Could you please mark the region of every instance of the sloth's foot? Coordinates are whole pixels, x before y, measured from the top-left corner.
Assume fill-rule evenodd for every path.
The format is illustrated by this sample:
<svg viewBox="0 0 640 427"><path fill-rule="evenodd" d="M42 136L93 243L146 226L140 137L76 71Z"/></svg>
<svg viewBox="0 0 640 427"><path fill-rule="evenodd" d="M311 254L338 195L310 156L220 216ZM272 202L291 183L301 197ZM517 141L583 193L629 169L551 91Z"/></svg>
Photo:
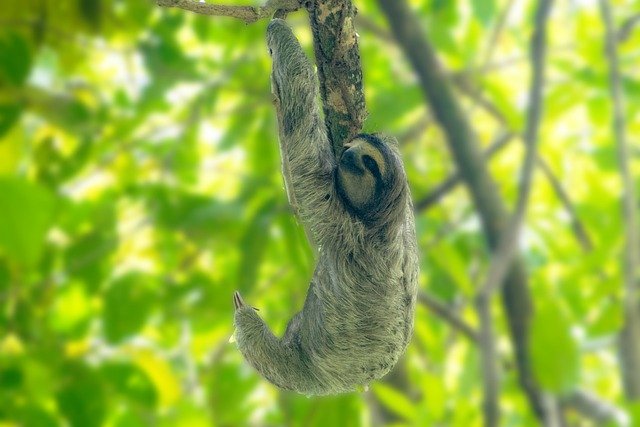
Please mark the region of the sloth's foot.
<svg viewBox="0 0 640 427"><path fill-rule="evenodd" d="M245 306L244 300L243 299L238 291L235 291L233 295L233 300L235 309L237 310Z"/></svg>
<svg viewBox="0 0 640 427"><path fill-rule="evenodd" d="M237 310L245 306L246 305L243 299L238 291L234 291L233 298L233 299L235 310ZM254 311L259 311L259 309L255 307L251 307Z"/></svg>

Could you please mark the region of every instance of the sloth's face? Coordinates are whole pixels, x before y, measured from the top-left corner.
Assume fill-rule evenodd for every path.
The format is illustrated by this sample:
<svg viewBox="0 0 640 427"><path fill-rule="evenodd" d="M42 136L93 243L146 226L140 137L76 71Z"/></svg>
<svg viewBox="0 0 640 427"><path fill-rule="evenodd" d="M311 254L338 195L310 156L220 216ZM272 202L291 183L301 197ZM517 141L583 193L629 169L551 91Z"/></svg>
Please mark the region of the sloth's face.
<svg viewBox="0 0 640 427"><path fill-rule="evenodd" d="M370 140L359 137L344 145L345 150L339 160L336 174L338 191L348 207L360 216L366 216L367 211L375 205L385 187L387 168L387 153L383 151L386 147L378 140Z"/></svg>

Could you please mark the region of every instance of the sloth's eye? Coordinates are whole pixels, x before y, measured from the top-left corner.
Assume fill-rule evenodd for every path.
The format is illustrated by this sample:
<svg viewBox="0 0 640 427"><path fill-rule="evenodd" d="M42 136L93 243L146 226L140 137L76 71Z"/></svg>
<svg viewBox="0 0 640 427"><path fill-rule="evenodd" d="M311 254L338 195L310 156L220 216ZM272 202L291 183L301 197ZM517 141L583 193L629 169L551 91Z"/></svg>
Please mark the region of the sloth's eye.
<svg viewBox="0 0 640 427"><path fill-rule="evenodd" d="M369 171L376 176L380 175L378 164L376 162L371 156L367 155L363 156L363 162L365 166Z"/></svg>

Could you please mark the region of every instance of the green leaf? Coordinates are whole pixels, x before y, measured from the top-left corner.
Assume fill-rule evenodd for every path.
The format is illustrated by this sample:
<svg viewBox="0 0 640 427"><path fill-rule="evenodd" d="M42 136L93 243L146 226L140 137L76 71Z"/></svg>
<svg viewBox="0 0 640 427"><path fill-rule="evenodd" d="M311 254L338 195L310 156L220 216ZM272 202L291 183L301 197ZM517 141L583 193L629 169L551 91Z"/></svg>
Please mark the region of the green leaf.
<svg viewBox="0 0 640 427"><path fill-rule="evenodd" d="M531 341L531 349L534 372L542 387L547 390L556 393L562 393L572 390L578 382L580 369L579 347L570 332L570 324L567 317L561 310L559 306L550 299L538 306L532 322Z"/></svg>
<svg viewBox="0 0 640 427"><path fill-rule="evenodd" d="M237 289L245 293L252 289L257 279L259 269L262 263L267 246L270 239L269 234L271 220L274 214L274 210L275 204L274 200L268 200L258 211L245 231L240 244L242 251L242 258L239 266L238 273Z"/></svg>
<svg viewBox="0 0 640 427"><path fill-rule="evenodd" d="M313 261L313 252L308 242L303 228L289 212L284 213L286 214L279 215L279 224L283 234L288 253L294 265L300 275L306 276L312 267Z"/></svg>
<svg viewBox="0 0 640 427"><path fill-rule="evenodd" d="M189 234L191 238L205 239L213 237L220 238L235 237L240 234L243 225L242 218L243 208L237 201L223 202L211 197L198 195L158 186L143 186L140 190L150 209L157 211L156 223L161 227L173 230L177 229Z"/></svg>
<svg viewBox="0 0 640 427"><path fill-rule="evenodd" d="M111 425L114 427L147 427L150 425L156 425L155 421L151 424L150 424L148 419L141 414L130 409L126 412L117 415L115 419Z"/></svg>
<svg viewBox="0 0 640 427"><path fill-rule="evenodd" d="M92 124L92 113L85 103L79 99L65 94L58 94L41 88L29 86L23 89L22 94L31 111L39 115L43 118L67 131L84 131L90 128Z"/></svg>
<svg viewBox="0 0 640 427"><path fill-rule="evenodd" d="M445 272L449 275L451 279L455 282L459 289L463 291L466 295L471 295L473 291L473 286L468 269L466 260L462 258L459 251L451 245L441 244L438 251L431 254L431 259Z"/></svg>
<svg viewBox="0 0 640 427"><path fill-rule="evenodd" d="M0 88L4 85L17 86L22 85L28 77L32 61L31 52L28 44L24 37L14 32L9 32L0 36Z"/></svg>
<svg viewBox="0 0 640 427"><path fill-rule="evenodd" d="M631 419L631 424L629 425L640 425L640 402L635 402L637 403L630 403L627 405L629 414Z"/></svg>
<svg viewBox="0 0 640 427"><path fill-rule="evenodd" d="M93 369L79 363L66 365L62 371L61 386L56 396L56 400L61 413L66 417L72 427L96 427L101 426L106 412L106 407L105 402L106 396L103 382Z"/></svg>
<svg viewBox="0 0 640 427"><path fill-rule="evenodd" d="M10 177L0 177L0 212L2 216L0 223L0 252L4 252L6 256L18 263L28 267L35 265L40 258L43 250L46 234L52 224L55 202L54 197L45 189L20 178Z"/></svg>
<svg viewBox="0 0 640 427"><path fill-rule="evenodd" d="M80 15L89 25L90 29L95 30L99 30L101 24L103 11L102 10L102 0L79 0L78 4Z"/></svg>
<svg viewBox="0 0 640 427"><path fill-rule="evenodd" d="M491 22L496 10L496 0L473 0L472 3L474 16L483 26L487 27Z"/></svg>
<svg viewBox="0 0 640 427"><path fill-rule="evenodd" d="M52 326L56 331L82 333L86 327L90 318L91 312L90 301L85 292L84 288L78 285L65 286L61 291L57 293L56 298L50 313L50 318Z"/></svg>
<svg viewBox="0 0 640 427"><path fill-rule="evenodd" d="M206 382L210 401L214 403L216 409L213 414L216 425L247 425L247 411L251 404L243 400L247 393L249 393L259 380L257 374L245 375L242 371L242 367L237 364L233 364L223 361L212 368L209 377Z"/></svg>
<svg viewBox="0 0 640 427"><path fill-rule="evenodd" d="M17 105L6 104L4 105L0 105L0 139L2 139L12 127L17 122L20 117L23 110L23 106ZM4 144L1 140L0 144ZM4 142L7 144L9 142Z"/></svg>
<svg viewBox="0 0 640 427"><path fill-rule="evenodd" d="M130 273L110 285L104 296L105 302L103 316L103 324L105 335L108 341L116 343L136 333L143 327L155 304L156 296L155 279L139 273Z"/></svg>
<svg viewBox="0 0 640 427"><path fill-rule="evenodd" d="M128 402L134 403L140 405L146 409L154 409L158 402L158 395L153 383L145 372L137 366L130 363L117 361L107 363L101 367L101 372L104 378L117 393L126 398Z"/></svg>
<svg viewBox="0 0 640 427"><path fill-rule="evenodd" d="M417 409L407 397L399 391L384 383L378 383L372 388L375 394L384 406L403 418L408 421L415 421L417 416Z"/></svg>

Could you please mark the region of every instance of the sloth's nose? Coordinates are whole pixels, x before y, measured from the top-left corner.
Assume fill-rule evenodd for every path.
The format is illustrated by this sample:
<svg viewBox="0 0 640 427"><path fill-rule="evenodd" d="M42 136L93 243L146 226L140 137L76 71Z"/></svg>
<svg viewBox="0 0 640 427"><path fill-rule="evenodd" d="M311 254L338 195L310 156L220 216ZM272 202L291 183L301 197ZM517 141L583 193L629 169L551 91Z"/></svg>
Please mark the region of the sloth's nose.
<svg viewBox="0 0 640 427"><path fill-rule="evenodd" d="M352 172L360 174L364 172L364 166L362 161L362 157L358 150L353 148L349 148L342 155L340 162L343 167L348 170Z"/></svg>

